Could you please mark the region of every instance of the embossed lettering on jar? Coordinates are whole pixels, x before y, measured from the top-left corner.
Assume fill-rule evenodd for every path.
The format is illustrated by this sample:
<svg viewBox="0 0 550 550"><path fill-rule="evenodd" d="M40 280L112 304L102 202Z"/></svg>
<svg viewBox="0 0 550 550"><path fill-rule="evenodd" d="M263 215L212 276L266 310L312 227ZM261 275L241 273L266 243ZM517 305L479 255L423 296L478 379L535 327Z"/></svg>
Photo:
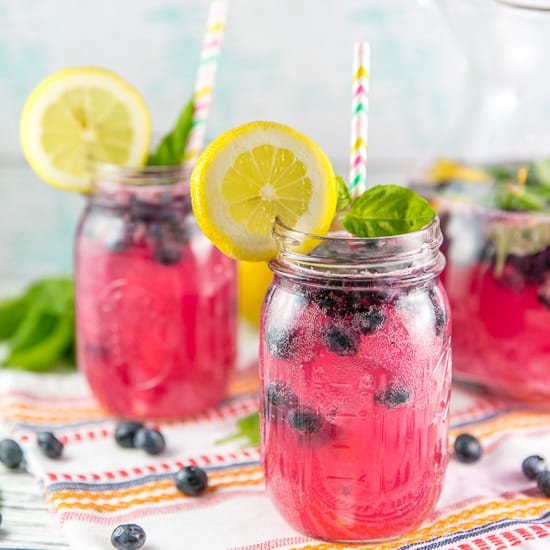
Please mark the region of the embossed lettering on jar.
<svg viewBox="0 0 550 550"><path fill-rule="evenodd" d="M396 237L361 239L348 236L312 237L276 225L279 256L270 264L276 276L264 304L261 333L261 405L262 455L268 494L288 523L308 535L336 541L377 541L395 538L416 528L433 509L441 490L447 459L447 431L450 384L450 336L447 299L438 278L444 262L439 250L441 236L437 219L421 231ZM314 248L305 256L304 247Z"/></svg>

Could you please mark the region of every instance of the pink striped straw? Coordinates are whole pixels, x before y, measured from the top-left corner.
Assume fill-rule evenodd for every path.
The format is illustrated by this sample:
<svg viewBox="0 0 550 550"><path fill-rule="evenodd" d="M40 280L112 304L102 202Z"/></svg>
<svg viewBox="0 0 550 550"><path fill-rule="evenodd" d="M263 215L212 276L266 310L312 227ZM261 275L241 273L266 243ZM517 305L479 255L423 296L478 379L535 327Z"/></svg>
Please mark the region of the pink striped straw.
<svg viewBox="0 0 550 550"><path fill-rule="evenodd" d="M206 130L206 125L210 109L217 70L219 62L228 6L228 0L214 0L210 6L206 30L202 46L199 66L194 91L194 109L191 130L188 137L183 163L185 177L189 178L204 145Z"/></svg>
<svg viewBox="0 0 550 550"><path fill-rule="evenodd" d="M367 149L368 107L370 61L370 45L366 42L359 42L354 44L353 57L352 115L351 128L350 169L349 185L351 193L354 198L362 194L367 188Z"/></svg>

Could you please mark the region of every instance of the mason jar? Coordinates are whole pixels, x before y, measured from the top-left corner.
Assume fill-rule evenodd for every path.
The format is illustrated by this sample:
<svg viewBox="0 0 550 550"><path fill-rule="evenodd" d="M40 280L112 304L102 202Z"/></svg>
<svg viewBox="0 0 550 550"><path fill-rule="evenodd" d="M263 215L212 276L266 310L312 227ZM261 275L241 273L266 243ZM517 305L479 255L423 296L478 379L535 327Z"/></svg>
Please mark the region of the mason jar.
<svg viewBox="0 0 550 550"><path fill-rule="evenodd" d="M448 457L448 415L451 373L449 320L447 298L438 277L445 263L439 248L442 239L437 217L430 225L414 233L382 238L355 238L343 233L324 237L301 233L277 224L275 230L279 256L269 264L275 276L264 303L261 325L261 427L262 457L268 494L286 521L304 534L332 541L380 541L397 537L416 528L433 510L441 490Z"/></svg>
<svg viewBox="0 0 550 550"><path fill-rule="evenodd" d="M93 188L80 222L76 242L76 311L78 363L98 401L113 414L123 417L140 419L181 417L191 415L217 403L223 398L236 355L236 264L217 250L196 226L191 207L188 184L180 167L130 168L101 164L96 170Z"/></svg>

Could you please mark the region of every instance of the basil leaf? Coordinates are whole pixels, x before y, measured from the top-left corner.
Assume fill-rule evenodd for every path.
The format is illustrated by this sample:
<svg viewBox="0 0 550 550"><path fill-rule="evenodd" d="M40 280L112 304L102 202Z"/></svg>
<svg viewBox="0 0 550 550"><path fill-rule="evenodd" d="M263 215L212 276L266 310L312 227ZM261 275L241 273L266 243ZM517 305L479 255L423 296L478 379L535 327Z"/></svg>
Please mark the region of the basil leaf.
<svg viewBox="0 0 550 550"><path fill-rule="evenodd" d="M183 158L188 137L192 126L192 122L194 106L193 97L186 105L180 115L174 127L160 142L155 151L150 154L146 164L149 166L169 166L178 165L182 163Z"/></svg>
<svg viewBox="0 0 550 550"><path fill-rule="evenodd" d="M31 347L20 350L13 350L5 360L5 364L15 368L37 372L49 370L58 364L59 360L74 341L75 335L75 331L74 314L69 315L58 318L55 326L51 332Z"/></svg>
<svg viewBox="0 0 550 550"><path fill-rule="evenodd" d="M378 237L389 236L412 232L420 229L430 223L437 213L426 200L410 189L396 185L379 185L368 190L355 200L343 220L343 225L348 232L359 237Z"/></svg>
<svg viewBox="0 0 550 550"><path fill-rule="evenodd" d="M513 168L498 165L492 166L484 167L484 169L496 182L507 181L511 181L515 179L517 173Z"/></svg>
<svg viewBox="0 0 550 550"><path fill-rule="evenodd" d="M239 439L247 439L247 445L256 447L260 445L260 423L259 414L256 412L241 418L237 420L237 432L215 442L216 445Z"/></svg>
<svg viewBox="0 0 550 550"><path fill-rule="evenodd" d="M349 189L344 180L341 176L336 176L337 192L337 203L336 210L345 210L351 205L353 200Z"/></svg>
<svg viewBox="0 0 550 550"><path fill-rule="evenodd" d="M509 184L497 186L496 197L497 206L505 210L512 211L542 211L545 207L545 200L543 194L537 192L537 188Z"/></svg>
<svg viewBox="0 0 550 550"><path fill-rule="evenodd" d="M74 316L74 285L71 277L42 278L26 289L20 297L4 301L0 305L0 335L7 339L7 356L0 365L28 370L43 371L56 367L61 362L74 366L75 325ZM7 324L11 325L8 331Z"/></svg>
<svg viewBox="0 0 550 550"><path fill-rule="evenodd" d="M0 340L5 340L12 337L18 326L24 318L27 308L27 303L26 296L19 296L21 297L9 298L0 301Z"/></svg>

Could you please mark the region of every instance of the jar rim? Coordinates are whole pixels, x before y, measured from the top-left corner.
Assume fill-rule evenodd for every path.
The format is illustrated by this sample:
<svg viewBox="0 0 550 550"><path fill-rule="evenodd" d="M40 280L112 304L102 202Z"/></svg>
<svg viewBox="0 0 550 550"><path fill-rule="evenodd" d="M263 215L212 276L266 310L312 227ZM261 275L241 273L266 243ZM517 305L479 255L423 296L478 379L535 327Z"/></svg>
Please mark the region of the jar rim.
<svg viewBox="0 0 550 550"><path fill-rule="evenodd" d="M181 165L155 166L134 166L122 165L104 162L92 162L90 169L94 185L112 184L128 187L162 186L186 183L188 179L185 168Z"/></svg>
<svg viewBox="0 0 550 550"><path fill-rule="evenodd" d="M277 257L269 262L270 267L276 274L302 281L321 278L326 281L371 281L371 284L394 284L398 285L418 283L431 279L439 274L444 266L444 258L439 249L443 239L437 214L429 224L417 231L392 236L365 238L350 235L324 236L312 234L289 228L277 219L272 232L277 244Z"/></svg>
<svg viewBox="0 0 550 550"><path fill-rule="evenodd" d="M315 239L320 242L342 242L350 241L359 245L381 243L390 239L395 242L417 239L424 237L429 240L430 236L436 237L439 232L439 217L436 215L427 225L418 230L411 232L388 236L376 237L357 237L343 231L332 234L320 235L302 231L289 227L278 218L275 219L273 230L273 234L275 238L293 238L297 240Z"/></svg>
<svg viewBox="0 0 550 550"><path fill-rule="evenodd" d="M91 189L91 195L95 196L116 198L123 200L133 195L139 196L141 199L156 202L168 194L174 198L180 196L185 197L189 195L189 181L188 172L182 165L162 166L129 166L100 162L96 162L91 165L90 172L92 176Z"/></svg>

